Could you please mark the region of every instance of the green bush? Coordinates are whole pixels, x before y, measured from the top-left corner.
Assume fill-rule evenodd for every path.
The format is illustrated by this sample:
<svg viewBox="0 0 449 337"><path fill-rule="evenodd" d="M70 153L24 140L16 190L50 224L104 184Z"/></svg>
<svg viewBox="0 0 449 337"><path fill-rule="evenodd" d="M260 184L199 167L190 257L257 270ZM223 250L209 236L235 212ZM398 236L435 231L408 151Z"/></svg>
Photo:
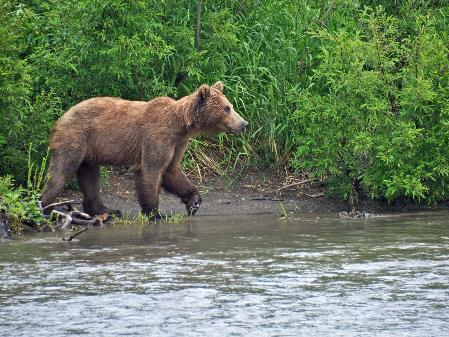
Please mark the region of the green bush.
<svg viewBox="0 0 449 337"><path fill-rule="evenodd" d="M435 201L448 199L449 167L449 128L449 72L447 31L436 29L441 20L449 22L442 12L433 11L413 17L413 33L406 30L404 22L399 18L387 15L382 7L361 9L356 18L357 24L335 31L324 28L311 34L321 41L320 63L313 71L308 88L297 93L296 98L298 106L294 118L296 125L295 141L299 144L291 165L297 168L311 170L315 176L328 178L335 193L347 199L353 189L364 189L371 197L391 200L401 195L423 201Z"/></svg>
<svg viewBox="0 0 449 337"><path fill-rule="evenodd" d="M35 67L27 58L26 53L29 48L28 40L29 36L24 32L24 27L34 20L34 14L23 5L3 2L0 5L0 20L2 24L0 28L0 158L0 175L13 174L20 183L26 182L27 172L28 148L30 142L34 144L32 155L33 160L39 162L46 152L50 127L61 111L59 107L60 99L51 91L35 86Z"/></svg>
<svg viewBox="0 0 449 337"><path fill-rule="evenodd" d="M23 221L27 222L35 226L39 226L45 222L41 212L38 206L39 194L27 190L22 187L14 188L14 179L10 176L0 177L0 211L5 213L9 221L12 232L17 234L23 231Z"/></svg>
<svg viewBox="0 0 449 337"><path fill-rule="evenodd" d="M45 175L45 171L48 154L44 156L39 165L35 165L31 159L31 154L32 144L28 148L27 167L26 188L21 186L16 187L13 177L10 175L0 176L0 212L6 214L10 223L10 227L13 233L17 234L23 231L25 223L36 229L49 222L43 216L41 209L39 207L39 203L41 192L46 181Z"/></svg>

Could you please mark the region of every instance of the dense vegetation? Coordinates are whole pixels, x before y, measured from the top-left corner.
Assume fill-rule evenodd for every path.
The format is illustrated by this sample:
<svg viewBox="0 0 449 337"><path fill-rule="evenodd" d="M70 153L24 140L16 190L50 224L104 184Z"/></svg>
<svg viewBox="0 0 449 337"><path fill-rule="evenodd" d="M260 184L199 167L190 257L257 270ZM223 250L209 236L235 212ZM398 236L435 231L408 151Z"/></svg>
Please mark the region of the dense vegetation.
<svg viewBox="0 0 449 337"><path fill-rule="evenodd" d="M276 0L202 0L200 44L195 46L196 1L188 0L137 1L115 0L32 0L28 1L0 0L0 175L13 174L17 181L26 182L28 147L32 144L32 159L38 162L45 155L50 129L55 120L70 106L91 96L114 95L136 100L145 100L161 95L180 97L194 90L201 84L222 80L237 110L250 121L251 128L243 138L220 136L219 140L196 141L185 165L207 165L215 158L215 168L257 166L260 170L278 164L327 180L331 191L346 199L352 191L365 191L370 197L390 200L403 196L429 202L449 199L449 6L445 0L383 0Z"/></svg>

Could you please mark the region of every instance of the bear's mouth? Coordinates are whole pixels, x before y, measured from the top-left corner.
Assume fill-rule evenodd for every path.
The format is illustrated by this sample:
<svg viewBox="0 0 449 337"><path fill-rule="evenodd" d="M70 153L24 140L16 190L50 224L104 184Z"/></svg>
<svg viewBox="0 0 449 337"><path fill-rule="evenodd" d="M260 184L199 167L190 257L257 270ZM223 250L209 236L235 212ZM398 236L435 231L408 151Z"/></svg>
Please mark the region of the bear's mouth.
<svg viewBox="0 0 449 337"><path fill-rule="evenodd" d="M226 132L227 134L234 135L238 135L242 133L243 131L242 129L238 130L235 129L230 127L226 127L225 133Z"/></svg>

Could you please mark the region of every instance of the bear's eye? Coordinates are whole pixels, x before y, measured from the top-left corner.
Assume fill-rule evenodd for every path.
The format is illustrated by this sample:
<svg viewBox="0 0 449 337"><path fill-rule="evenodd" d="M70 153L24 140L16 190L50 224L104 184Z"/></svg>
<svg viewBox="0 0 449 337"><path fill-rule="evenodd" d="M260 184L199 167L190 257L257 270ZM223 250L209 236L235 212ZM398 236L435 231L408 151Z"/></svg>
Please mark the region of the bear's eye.
<svg viewBox="0 0 449 337"><path fill-rule="evenodd" d="M229 106L225 106L224 109L225 112L228 113L230 112L230 107Z"/></svg>

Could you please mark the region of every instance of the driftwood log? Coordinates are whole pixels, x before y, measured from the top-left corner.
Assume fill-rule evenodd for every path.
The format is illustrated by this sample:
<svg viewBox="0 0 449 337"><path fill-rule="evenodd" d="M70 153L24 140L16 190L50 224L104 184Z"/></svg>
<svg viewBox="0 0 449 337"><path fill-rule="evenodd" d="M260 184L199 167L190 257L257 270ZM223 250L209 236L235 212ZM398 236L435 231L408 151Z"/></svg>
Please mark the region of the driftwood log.
<svg viewBox="0 0 449 337"><path fill-rule="evenodd" d="M102 226L104 221L105 221L109 218L109 214L102 214L98 216L93 217L86 213L80 211L75 208L72 204L75 200L68 200L54 203L41 208L42 212L47 209L59 206L63 206L67 209L65 211L60 209L53 209L48 217L56 222L57 226L61 229L67 229L71 224L85 226Z"/></svg>
<svg viewBox="0 0 449 337"><path fill-rule="evenodd" d="M33 231L41 231L50 228L52 222L58 229L76 229L70 225L83 226L84 228L67 238L62 239L69 242L74 238L84 232L90 226L102 226L104 222L108 220L110 217L108 213L106 213L93 217L86 213L77 210L72 204L75 200L67 200L65 201L57 202L43 207L40 201L38 202L38 206L44 218L48 219L50 223L45 224L44 226L40 226L35 222L30 220L24 219L21 221L22 225L26 225ZM12 234L8 222L8 218L4 211L0 210L0 239L12 239ZM45 214L44 211L50 208L52 208L50 214ZM59 209L52 209L57 207Z"/></svg>
<svg viewBox="0 0 449 337"><path fill-rule="evenodd" d="M74 209L72 205L72 202L73 204L74 200L68 200L66 201L62 201L53 203L46 206L42 208L40 201L39 203L39 207L40 207L42 211L46 210L46 209L58 206L67 206L68 210L71 211Z"/></svg>

